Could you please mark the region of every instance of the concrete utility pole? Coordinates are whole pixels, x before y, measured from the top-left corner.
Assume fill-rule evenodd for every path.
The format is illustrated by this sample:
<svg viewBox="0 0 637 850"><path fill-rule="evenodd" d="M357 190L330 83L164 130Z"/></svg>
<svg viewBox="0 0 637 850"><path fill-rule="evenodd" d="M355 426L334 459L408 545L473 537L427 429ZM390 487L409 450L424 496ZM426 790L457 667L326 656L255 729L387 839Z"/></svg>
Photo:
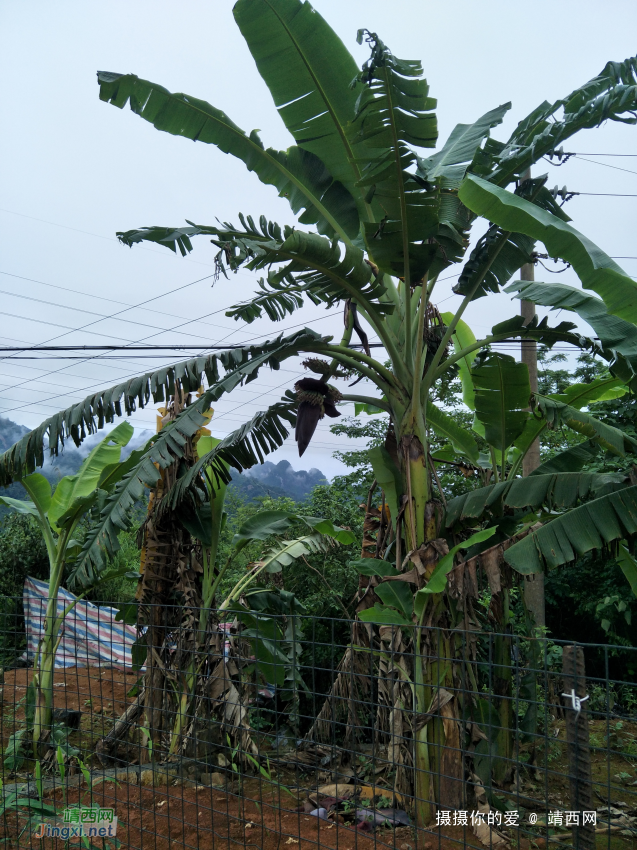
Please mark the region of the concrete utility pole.
<svg viewBox="0 0 637 850"><path fill-rule="evenodd" d="M544 573L535 573L524 578L524 596L527 609L533 614L536 626L545 626L545 606ZM537 344L534 340L521 340L521 361L526 364L528 368L531 391L537 393L538 388ZM523 461L523 475L527 476L540 465L540 442L538 437L531 445ZM535 303L526 300L521 300L521 312L525 326L535 317ZM534 263L528 263L521 266L520 277L521 281L534 281ZM520 175L520 182L531 178L531 172L529 168Z"/></svg>

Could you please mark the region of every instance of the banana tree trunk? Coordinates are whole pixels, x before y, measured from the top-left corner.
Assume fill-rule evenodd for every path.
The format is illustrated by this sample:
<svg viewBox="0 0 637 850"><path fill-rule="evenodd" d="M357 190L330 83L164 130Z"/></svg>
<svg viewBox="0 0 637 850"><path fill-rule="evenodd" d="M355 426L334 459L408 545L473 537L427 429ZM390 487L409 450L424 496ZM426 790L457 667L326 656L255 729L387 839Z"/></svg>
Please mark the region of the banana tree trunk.
<svg viewBox="0 0 637 850"><path fill-rule="evenodd" d="M455 644L446 630L453 621L453 615L448 609L448 600L444 594L431 596L426 615L416 628L414 684L415 708L417 716L426 720L417 722L414 734L414 748L416 823L418 829L424 829L434 820L437 808L456 809L461 807L463 796L464 765L460 734L458 701L454 694ZM406 510L409 532L412 538L410 548L419 548L425 568L424 579L429 580L440 556L436 548L430 545L438 536L436 503L430 498L431 482L425 449L416 434L401 440L403 452L408 501Z"/></svg>
<svg viewBox="0 0 637 850"><path fill-rule="evenodd" d="M33 680L35 689L35 704L33 734L33 745L34 757L38 759L41 742L50 730L53 710L53 682L55 663L55 656L59 642L58 634L63 625L64 617L59 618L57 614L58 595L62 580L64 565L64 554L67 534L63 533L58 540L55 559L51 565L43 635L34 664Z"/></svg>

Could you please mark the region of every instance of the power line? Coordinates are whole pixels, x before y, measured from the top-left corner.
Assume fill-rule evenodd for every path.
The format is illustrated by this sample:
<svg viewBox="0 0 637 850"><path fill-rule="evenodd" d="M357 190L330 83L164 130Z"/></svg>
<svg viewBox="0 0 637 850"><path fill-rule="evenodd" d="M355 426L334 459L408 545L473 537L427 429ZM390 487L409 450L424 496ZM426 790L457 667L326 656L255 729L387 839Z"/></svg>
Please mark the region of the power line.
<svg viewBox="0 0 637 850"><path fill-rule="evenodd" d="M632 154L610 153L595 153L577 152L572 155L579 156L592 156L615 157L637 157L637 154Z"/></svg>
<svg viewBox="0 0 637 850"><path fill-rule="evenodd" d="M189 351L197 347L193 345L173 345L141 346L132 344L128 346L102 345L62 346L33 346L28 348L8 347L0 347L0 352L26 351L31 352L83 351L87 350L92 351L126 351L130 352L163 350L161 351L185 350ZM211 345L205 346L205 350L229 350L242 349L258 341L263 335L247 341L243 343L226 345ZM351 349L361 349L365 347L362 343L351 343L347 347ZM369 343L369 347L383 347L383 343ZM327 317L320 317L319 319L311 320L302 324L319 321ZM51 356L50 359L67 359ZM144 357L151 357L151 355L140 355ZM328 316L337 315L333 313ZM24 359L22 358L10 358L14 359ZM289 330L289 327L282 330Z"/></svg>
<svg viewBox="0 0 637 850"><path fill-rule="evenodd" d="M633 174L637 175L637 171L623 168L615 166L605 163L597 162L593 160L587 159L581 155L577 155L577 158L583 161L598 165L602 167L606 167L611 169Z"/></svg>
<svg viewBox="0 0 637 850"><path fill-rule="evenodd" d="M22 409L71 394L72 393L56 394L43 400L21 405L19 408L13 408L5 412L11 413L17 410ZM340 315L340 310L328 314L313 320L311 320L281 329L282 331L294 329L294 328L326 319L335 315ZM57 373L68 367L62 367L59 369L50 371L42 374L41 376L30 379L23 383L30 383L44 378ZM140 373L136 372L120 378L120 380L125 380L128 378L134 377ZM90 386L83 391L94 388L92 387L101 386L103 382L99 382ZM92 358L85 358L84 362L92 361L100 358L97 356ZM12 357L3 359L5 363L18 358L14 356ZM128 346L124 346L123 350L130 350ZM146 338L148 338L157 335L156 333ZM167 329L167 331L173 330L176 328ZM228 346L224 346L223 349L226 350ZM82 392L79 388L76 392ZM266 336L269 334L264 334L261 336ZM169 366L173 364L166 364ZM0 390L0 397L2 393Z"/></svg>
<svg viewBox="0 0 637 850"><path fill-rule="evenodd" d="M119 245L119 240L114 237L95 233L70 226L61 224L47 220L13 211L4 208L0 208L0 212L2 212L57 227L108 241L112 244ZM139 246L139 249L148 252L164 255L164 252L145 246ZM184 256L185 261L214 268L211 264L201 262Z"/></svg>
<svg viewBox="0 0 637 850"><path fill-rule="evenodd" d="M584 196L594 196L617 197L637 197L637 193L628 193L630 194L622 193L609 193L587 192L578 192L573 194Z"/></svg>
<svg viewBox="0 0 637 850"><path fill-rule="evenodd" d="M137 305L127 303L120 300L103 297L95 294L53 284L0 270L0 274L47 287L56 289L89 298L92 298L105 301L134 309ZM156 310L146 307L144 312L150 312L174 318L186 318L177 314ZM202 322L203 325L227 330L227 327L208 322ZM75 308L53 302L56 307L77 310L81 308ZM235 305L231 304L223 308L219 309L216 313L222 312L229 309ZM17 297L27 297L11 292L7 294ZM163 294L166 297L172 294L174 290L170 290ZM253 280L249 275L245 275L246 278ZM93 313L96 315L105 315L103 314ZM52 302L42 302L49 304ZM82 311L87 313L92 311Z"/></svg>

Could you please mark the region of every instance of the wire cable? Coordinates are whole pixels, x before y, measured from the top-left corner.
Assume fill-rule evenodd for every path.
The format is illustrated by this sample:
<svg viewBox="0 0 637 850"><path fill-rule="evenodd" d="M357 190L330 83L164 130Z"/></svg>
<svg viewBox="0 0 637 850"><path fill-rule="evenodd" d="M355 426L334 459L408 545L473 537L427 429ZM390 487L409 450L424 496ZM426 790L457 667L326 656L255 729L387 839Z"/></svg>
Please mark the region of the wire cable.
<svg viewBox="0 0 637 850"><path fill-rule="evenodd" d="M0 270L0 274L47 287L56 289L76 295L84 297L97 299L105 301L134 309L136 305L127 303L120 300L108 298L91 293L45 282L40 280L35 279ZM168 316L172 319L177 318L188 318L174 313L170 313L163 311L155 310L146 306L144 312L151 312L160 315ZM203 325L227 330L227 326L220 326L216 324L207 322L202 322ZM230 304L225 307L218 309L217 313L230 309L235 304ZM80 309L70 307L53 302L55 306L61 307L65 309ZM168 296L173 293L170 289L164 296ZM15 293L7 293L19 297L27 297L18 295ZM244 277L254 280L251 276L245 275ZM95 313L93 315L105 315Z"/></svg>

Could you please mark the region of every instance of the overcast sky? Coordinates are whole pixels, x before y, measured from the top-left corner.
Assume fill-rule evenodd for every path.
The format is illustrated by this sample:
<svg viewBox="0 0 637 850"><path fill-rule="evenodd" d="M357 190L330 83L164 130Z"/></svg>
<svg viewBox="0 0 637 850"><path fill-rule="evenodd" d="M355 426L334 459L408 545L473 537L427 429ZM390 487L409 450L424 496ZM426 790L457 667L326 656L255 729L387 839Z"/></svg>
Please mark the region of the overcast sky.
<svg viewBox="0 0 637 850"><path fill-rule="evenodd" d="M6 0L0 4L1 174L0 345L153 343L188 345L193 356L210 345L262 339L305 323L321 333L341 335L341 313L308 307L274 327L266 320L247 327L224 316L225 308L251 295L255 277L246 271L212 286L214 248L203 238L187 260L160 248L120 246L114 232L149 225L182 225L186 219L205 224L236 219L239 211L293 223L288 204L246 171L242 163L210 147L158 132L127 109L123 112L99 101L95 70L131 73L208 101L227 112L246 132L258 127L265 144L283 148L291 143L233 19L231 0L91 2ZM514 2L458 0L453 4L418 0L316 0L314 6L332 25L361 65L369 52L354 42L358 27L375 30L399 58L421 59L437 106L442 141L458 122L471 122L496 104L514 102L505 124L494 131L495 138L506 139L516 123L543 100L555 101L597 74L608 59L621 60L637 52L637 5L634 0ZM26 360L3 356L0 368L0 414L29 427L90 393L182 356ZM578 134L565 149L593 155L593 162L575 158L560 170L546 163L550 183L581 192L637 193L637 159L596 156L610 153L637 154L637 127L612 124ZM612 256L632 256L617 262L637 277L636 198L580 196L567 204L575 225ZM258 380L219 401L211 427L220 437L279 397L302 372L296 362L276 372L262 372ZM330 456L337 443L324 420L307 454L299 461L292 441L270 459L288 458L296 468L318 467L331 476L341 468ZM477 301L466 316L479 336L519 307L503 295ZM450 280L438 286L440 309L454 309ZM155 428L151 407L132 418L137 429ZM576 283L569 271L557 280Z"/></svg>

